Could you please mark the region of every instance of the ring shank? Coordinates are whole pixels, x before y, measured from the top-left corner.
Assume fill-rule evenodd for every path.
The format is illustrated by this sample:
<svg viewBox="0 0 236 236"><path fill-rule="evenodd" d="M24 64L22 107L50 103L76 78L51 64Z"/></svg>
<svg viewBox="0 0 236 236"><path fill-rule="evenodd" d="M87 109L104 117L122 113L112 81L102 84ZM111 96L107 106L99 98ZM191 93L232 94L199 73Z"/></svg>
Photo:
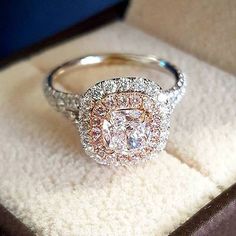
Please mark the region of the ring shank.
<svg viewBox="0 0 236 236"><path fill-rule="evenodd" d="M175 79L175 85L167 90L161 90L164 96L166 101L171 104L172 108L179 102L182 96L185 91L186 81L183 74L180 70L170 63L164 60L159 59L155 56L151 55L122 54L116 53L111 53L113 54L90 55L86 56L73 60L69 61L53 70L46 79L44 85L44 92L50 104L55 107L59 107L65 110L65 112L78 109L77 103L78 99L81 95L77 94L69 93L57 90L53 85L54 80L58 78L61 75L73 69L78 69L82 67L90 66L111 65L137 65L159 70L166 73L171 74ZM63 102L64 97L71 97L72 104L74 104L74 107L66 106Z"/></svg>
<svg viewBox="0 0 236 236"><path fill-rule="evenodd" d="M68 71L76 68L78 69L82 67L90 66L107 65L136 65L150 68L162 71L162 72L167 73L173 75L177 85L180 79L181 79L179 75L181 72L175 66L164 60L158 58L152 55L146 55L126 54L122 54L114 53L112 54L90 55L79 58L68 62L58 67L54 70L52 72L48 77L48 85L53 87L53 82L58 76L63 74Z"/></svg>

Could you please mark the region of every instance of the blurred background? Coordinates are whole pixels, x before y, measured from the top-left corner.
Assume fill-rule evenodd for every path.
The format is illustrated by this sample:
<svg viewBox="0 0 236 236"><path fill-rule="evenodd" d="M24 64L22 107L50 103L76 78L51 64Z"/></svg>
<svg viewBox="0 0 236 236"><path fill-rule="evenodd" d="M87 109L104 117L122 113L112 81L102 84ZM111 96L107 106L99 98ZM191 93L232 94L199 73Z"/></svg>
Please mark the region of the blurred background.
<svg viewBox="0 0 236 236"><path fill-rule="evenodd" d="M61 0L42 0L38 1L34 0L0 0L0 28L1 32L0 43L0 65L5 65L15 60L23 57L54 43L85 32L93 29L115 19L125 19L127 23L134 25L151 34L181 49L193 54L198 57L231 73L236 74L236 49L235 45L236 33L236 0L167 0L163 1L157 0L135 0L131 1L125 0L69 0L65 1Z"/></svg>

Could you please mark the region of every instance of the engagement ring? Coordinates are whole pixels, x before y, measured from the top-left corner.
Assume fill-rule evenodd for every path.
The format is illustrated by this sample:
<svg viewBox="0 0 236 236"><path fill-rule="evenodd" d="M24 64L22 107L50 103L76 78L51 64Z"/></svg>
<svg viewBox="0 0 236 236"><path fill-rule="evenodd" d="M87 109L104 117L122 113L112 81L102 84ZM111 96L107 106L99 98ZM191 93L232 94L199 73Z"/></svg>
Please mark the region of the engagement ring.
<svg viewBox="0 0 236 236"><path fill-rule="evenodd" d="M81 142L87 155L96 161L101 164L117 166L122 165L135 164L141 161L145 161L153 157L165 148L169 133L170 121L170 116L175 106L181 99L185 92L186 80L182 72L174 66L168 62L151 55L117 54L104 54L100 55L91 55L67 62L54 70L46 79L44 85L44 92L47 99L52 106L62 113L74 123L77 128L81 138ZM79 69L83 67L98 65L115 65L113 64L137 65L144 66L148 68L160 70L173 75L176 81L174 86L164 91L156 82L146 78L134 77L122 77L101 81L90 88L83 94L68 93L64 91L60 91L54 87L54 80L66 72L72 69Z"/></svg>

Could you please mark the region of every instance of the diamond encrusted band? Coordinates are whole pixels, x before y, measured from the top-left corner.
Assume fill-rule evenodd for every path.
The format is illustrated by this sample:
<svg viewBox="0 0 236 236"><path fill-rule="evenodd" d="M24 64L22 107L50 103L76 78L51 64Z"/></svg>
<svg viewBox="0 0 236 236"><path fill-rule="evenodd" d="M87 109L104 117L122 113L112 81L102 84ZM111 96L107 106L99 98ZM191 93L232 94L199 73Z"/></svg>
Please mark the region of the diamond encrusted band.
<svg viewBox="0 0 236 236"><path fill-rule="evenodd" d="M70 61L56 68L46 79L44 83L44 93L49 103L73 122L78 129L85 152L92 158L101 164L112 165L122 165L133 164L150 159L153 153L159 152L164 149L168 138L170 122L170 116L175 106L181 99L185 92L186 80L182 72L167 61L149 55L119 54L104 54L102 55L91 55ZM116 78L99 82L89 89L83 94L76 94L59 91L53 87L53 80L68 70L88 66L100 64L106 65L115 64L134 64L148 67L154 69L159 69L173 75L176 81L175 85L171 88L167 90L163 90L157 83L148 79L136 77L128 77Z"/></svg>

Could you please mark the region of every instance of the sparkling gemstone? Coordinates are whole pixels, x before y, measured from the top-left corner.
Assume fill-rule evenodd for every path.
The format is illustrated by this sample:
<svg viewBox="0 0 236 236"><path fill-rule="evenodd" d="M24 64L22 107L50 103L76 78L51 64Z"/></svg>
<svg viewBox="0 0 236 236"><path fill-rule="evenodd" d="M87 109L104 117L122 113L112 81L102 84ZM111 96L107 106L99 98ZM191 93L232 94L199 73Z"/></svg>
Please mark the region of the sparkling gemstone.
<svg viewBox="0 0 236 236"><path fill-rule="evenodd" d="M95 89L94 90L92 94L92 98L96 100L102 99L101 98L103 94L103 92L101 88L99 87Z"/></svg>
<svg viewBox="0 0 236 236"><path fill-rule="evenodd" d="M132 107L139 107L142 103L142 99L140 95L134 94L132 95L131 95L130 99L130 103Z"/></svg>
<svg viewBox="0 0 236 236"><path fill-rule="evenodd" d="M75 120L76 116L76 114L74 112L70 111L69 111L66 115L68 119L73 120L71 121Z"/></svg>
<svg viewBox="0 0 236 236"><path fill-rule="evenodd" d="M158 95L158 101L160 102L164 102L168 99L167 98L166 94L161 93L161 94Z"/></svg>
<svg viewBox="0 0 236 236"><path fill-rule="evenodd" d="M104 106L100 104L101 105L99 105L95 108L94 113L99 116L104 116L106 113L106 107L104 107Z"/></svg>
<svg viewBox="0 0 236 236"><path fill-rule="evenodd" d="M150 124L148 118L148 114L144 110L134 109L120 109L118 110L112 111L106 119L104 119L103 126L103 137L106 144L109 148L118 153L126 154L130 154L135 151L144 149L148 144L151 137L151 131Z"/></svg>
<svg viewBox="0 0 236 236"><path fill-rule="evenodd" d="M93 118L93 125L95 126L99 126L101 123L101 119L97 118L99 117L94 117L96 118Z"/></svg>
<svg viewBox="0 0 236 236"><path fill-rule="evenodd" d="M109 94L109 93L113 93L116 92L117 87L117 83L115 81L111 80L112 81L104 81L103 84L103 88L105 92Z"/></svg>
<svg viewBox="0 0 236 236"><path fill-rule="evenodd" d="M92 136L95 141L99 138L101 134L101 130L98 128L93 128L92 131Z"/></svg>
<svg viewBox="0 0 236 236"><path fill-rule="evenodd" d="M128 97L124 95L120 95L118 98L118 105L123 108L127 107L129 104L129 98Z"/></svg>
<svg viewBox="0 0 236 236"><path fill-rule="evenodd" d="M105 101L103 102L105 106L107 106L109 108L113 108L116 104L116 96L112 95L108 95L105 99Z"/></svg>
<svg viewBox="0 0 236 236"><path fill-rule="evenodd" d="M119 91L127 91L129 89L130 85L130 80L127 78L122 78L120 82Z"/></svg>
<svg viewBox="0 0 236 236"><path fill-rule="evenodd" d="M58 99L57 101L57 105L60 106L64 106L65 104L64 100L62 99Z"/></svg>
<svg viewBox="0 0 236 236"><path fill-rule="evenodd" d="M135 91L145 91L146 87L146 83L144 79L142 78L137 78L134 82L134 87Z"/></svg>
<svg viewBox="0 0 236 236"><path fill-rule="evenodd" d="M154 105L153 101L149 98L145 98L143 102L143 105L145 109L149 111L153 111L154 107Z"/></svg>

